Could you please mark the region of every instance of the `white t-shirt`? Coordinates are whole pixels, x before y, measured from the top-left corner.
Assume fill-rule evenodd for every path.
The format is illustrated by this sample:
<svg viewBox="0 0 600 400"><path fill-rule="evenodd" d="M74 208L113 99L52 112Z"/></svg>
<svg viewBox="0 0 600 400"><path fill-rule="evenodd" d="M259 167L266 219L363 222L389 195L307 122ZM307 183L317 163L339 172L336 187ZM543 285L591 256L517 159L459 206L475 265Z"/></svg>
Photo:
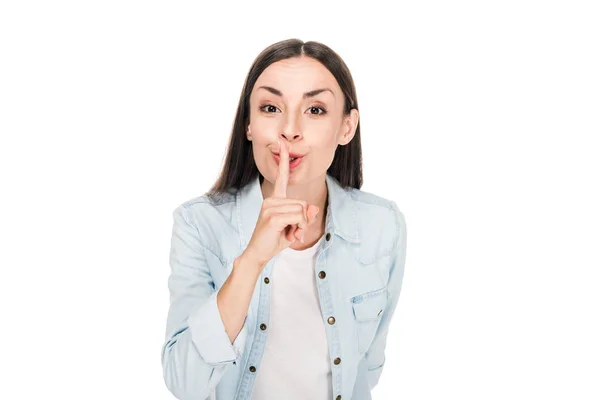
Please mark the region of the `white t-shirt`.
<svg viewBox="0 0 600 400"><path fill-rule="evenodd" d="M257 372L252 396L252 400L323 400L330 399L332 395L330 359L324 322L321 312L317 288L315 267L317 250L323 240L323 236L316 244L304 250L284 249L274 263L270 285L271 295L270 319L267 328L267 341L262 360Z"/></svg>

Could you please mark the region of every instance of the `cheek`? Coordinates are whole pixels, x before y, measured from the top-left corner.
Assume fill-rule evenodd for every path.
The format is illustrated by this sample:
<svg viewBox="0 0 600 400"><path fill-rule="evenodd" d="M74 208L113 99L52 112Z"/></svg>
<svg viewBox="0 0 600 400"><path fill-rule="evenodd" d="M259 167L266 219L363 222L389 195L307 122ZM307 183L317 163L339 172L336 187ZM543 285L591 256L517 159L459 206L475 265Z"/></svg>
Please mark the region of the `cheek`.
<svg viewBox="0 0 600 400"><path fill-rule="evenodd" d="M278 131L278 126L274 121L270 121L264 118L255 118L250 124L250 128L252 133L252 137L260 141L263 141L269 138L272 140L274 135L276 136L276 132Z"/></svg>
<svg viewBox="0 0 600 400"><path fill-rule="evenodd" d="M324 152L330 153L334 152L336 147L338 138L334 131L329 130L319 135L315 135L315 140L314 147L319 148L321 152L326 153Z"/></svg>
<svg viewBox="0 0 600 400"><path fill-rule="evenodd" d="M330 164L335 156L336 146L335 138L323 140L311 147L312 151L316 158L321 162L325 164Z"/></svg>

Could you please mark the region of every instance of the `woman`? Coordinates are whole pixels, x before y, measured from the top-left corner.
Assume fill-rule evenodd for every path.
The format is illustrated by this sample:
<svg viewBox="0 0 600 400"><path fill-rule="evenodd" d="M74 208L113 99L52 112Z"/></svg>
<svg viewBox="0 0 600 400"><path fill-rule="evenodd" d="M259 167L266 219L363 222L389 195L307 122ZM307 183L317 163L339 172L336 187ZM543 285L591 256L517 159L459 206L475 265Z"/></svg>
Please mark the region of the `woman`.
<svg viewBox="0 0 600 400"><path fill-rule="evenodd" d="M257 400L280 399L371 399L370 390L377 384L384 364L387 333L399 296L404 269L406 242L406 222L395 202L360 190L362 183L361 147L358 106L352 76L342 59L324 44L290 39L268 46L252 64L240 98L224 168L216 184L204 195L188 200L175 209L170 258L171 272L168 282L171 300L161 361L167 388L179 399Z"/></svg>

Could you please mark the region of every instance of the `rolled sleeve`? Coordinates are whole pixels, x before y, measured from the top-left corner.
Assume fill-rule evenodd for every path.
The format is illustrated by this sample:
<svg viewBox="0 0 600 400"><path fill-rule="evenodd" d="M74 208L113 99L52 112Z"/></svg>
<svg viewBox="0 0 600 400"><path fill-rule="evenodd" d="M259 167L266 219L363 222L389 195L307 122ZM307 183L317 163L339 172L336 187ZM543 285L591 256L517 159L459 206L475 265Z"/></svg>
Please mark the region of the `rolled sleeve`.
<svg viewBox="0 0 600 400"><path fill-rule="evenodd" d="M161 352L161 358L164 380L168 389L177 399L207 399L217 386L227 371L243 351L246 335L245 325L232 345L227 335L217 307L215 285L207 260L202 236L196 225L190 222L189 208L182 204L173 213L174 220L170 256L171 271L168 281L170 300L165 337Z"/></svg>
<svg viewBox="0 0 600 400"><path fill-rule="evenodd" d="M189 327L192 341L205 362L210 365L217 365L225 363L230 363L240 359L244 350L247 336L246 320L245 319L241 330L232 344L227 333L217 305L217 297L218 291L216 291L204 302L198 307L188 319Z"/></svg>

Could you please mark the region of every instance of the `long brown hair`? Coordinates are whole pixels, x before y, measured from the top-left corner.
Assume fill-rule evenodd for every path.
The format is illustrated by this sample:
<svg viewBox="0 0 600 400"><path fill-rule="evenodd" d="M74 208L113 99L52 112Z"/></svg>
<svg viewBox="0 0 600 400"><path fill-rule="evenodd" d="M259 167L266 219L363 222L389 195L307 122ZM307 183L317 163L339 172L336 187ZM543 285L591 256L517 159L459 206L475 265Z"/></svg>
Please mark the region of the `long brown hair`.
<svg viewBox="0 0 600 400"><path fill-rule="evenodd" d="M358 110L355 86L350 71L339 55L326 45L313 41L304 42L298 39L288 39L273 44L263 50L256 58L250 68L241 93L230 138L226 157L223 168L218 179L206 194L210 196L242 188L247 184L255 179L259 173L253 156L252 143L246 136L246 127L249 121L250 113L249 102L251 93L255 83L260 75L270 64L285 59L302 56L307 56L315 59L324 65L336 79L344 96L344 114L349 115L352 109ZM360 122L358 122L354 136L348 144L337 147L332 163L326 172L336 179L342 187L350 187L360 189L362 185L362 156L360 134Z"/></svg>

